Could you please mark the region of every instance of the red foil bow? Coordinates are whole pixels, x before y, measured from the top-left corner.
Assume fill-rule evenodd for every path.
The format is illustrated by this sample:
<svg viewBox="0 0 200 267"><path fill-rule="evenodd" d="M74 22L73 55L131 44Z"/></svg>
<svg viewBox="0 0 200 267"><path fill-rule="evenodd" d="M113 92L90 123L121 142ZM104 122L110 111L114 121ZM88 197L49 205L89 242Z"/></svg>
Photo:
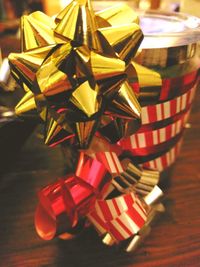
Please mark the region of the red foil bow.
<svg viewBox="0 0 200 267"><path fill-rule="evenodd" d="M71 175L64 178L53 184L46 187L39 192L40 205L38 206L35 218L35 222L37 231L40 236L45 239L51 239L55 236L65 232L71 234L75 232L79 224L79 219L86 216L89 212L97 199L103 197L110 183L111 178L108 174L106 167L99 161L81 153L80 156L79 161L75 175Z"/></svg>

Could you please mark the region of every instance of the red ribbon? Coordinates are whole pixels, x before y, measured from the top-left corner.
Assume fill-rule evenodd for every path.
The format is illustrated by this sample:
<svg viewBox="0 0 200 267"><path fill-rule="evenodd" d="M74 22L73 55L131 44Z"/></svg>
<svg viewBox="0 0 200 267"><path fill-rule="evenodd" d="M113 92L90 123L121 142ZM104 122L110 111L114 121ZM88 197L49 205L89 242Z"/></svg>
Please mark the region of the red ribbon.
<svg viewBox="0 0 200 267"><path fill-rule="evenodd" d="M107 200L97 200L94 208L88 216L89 220L94 224L97 230L101 235L107 233L111 235L117 243L120 241L127 239L137 233L144 225L146 221L147 217L148 209L146 205L136 197L133 192L126 194Z"/></svg>
<svg viewBox="0 0 200 267"><path fill-rule="evenodd" d="M71 233L77 228L79 219L85 216L91 209L96 199L103 197L110 183L111 177L107 172L107 170L103 164L97 160L90 157L82 153L81 152L76 173L75 175L68 176L46 187L42 190L39 193L40 204L36 212L35 221L36 229L39 235L44 239L51 239L55 236L65 232Z"/></svg>

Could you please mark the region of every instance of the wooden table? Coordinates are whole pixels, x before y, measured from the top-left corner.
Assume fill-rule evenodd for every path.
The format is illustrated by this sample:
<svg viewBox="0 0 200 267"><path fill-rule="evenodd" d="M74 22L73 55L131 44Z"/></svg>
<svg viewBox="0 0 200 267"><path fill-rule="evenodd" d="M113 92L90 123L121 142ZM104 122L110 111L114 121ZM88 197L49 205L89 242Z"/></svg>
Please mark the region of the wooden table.
<svg viewBox="0 0 200 267"><path fill-rule="evenodd" d="M166 212L154 226L151 233L144 242L142 246L133 254L128 255L114 248L109 248L104 246L93 229L88 229L75 240L65 241L56 239L52 241L43 241L37 235L34 228L34 211L37 204L37 191L64 173L64 165L62 153L59 149L51 149L45 146L41 137L39 129L34 132L16 158L15 163L10 166L6 173L0 177L0 266L5 267L42 267L46 266L59 267L69 266L76 267L86 266L90 267L97 266L129 266L154 267L158 266L177 267L200 266L200 146L200 95L198 91L190 120L191 128L185 130L185 137L181 153L171 172L163 184L165 195L164 201L166 208Z"/></svg>

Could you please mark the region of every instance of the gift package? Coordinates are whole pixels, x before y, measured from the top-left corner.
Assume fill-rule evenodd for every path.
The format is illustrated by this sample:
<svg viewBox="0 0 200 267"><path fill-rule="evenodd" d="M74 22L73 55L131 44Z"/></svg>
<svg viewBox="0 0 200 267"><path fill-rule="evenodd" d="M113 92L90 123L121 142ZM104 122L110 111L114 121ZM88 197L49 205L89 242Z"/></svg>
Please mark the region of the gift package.
<svg viewBox="0 0 200 267"><path fill-rule="evenodd" d="M57 237L64 239L74 238L86 228L93 226L104 244L110 246L118 246L127 252L133 252L149 232L156 217L166 211L162 201L163 192L159 186L160 174L172 165L178 156L183 139L183 135L199 80L200 54L199 46L200 36L200 19L186 14L160 11L136 11L123 2L102 10L94 9L91 0L71 0L61 12L54 17L50 17L39 11L21 17L21 52L8 55L12 75L19 86L26 92L15 108L15 117L21 121L28 117L30 121L37 115L44 125L44 143L51 147L60 146L64 151L66 147L76 151L78 158L74 172L68 173L63 177L55 177L55 182L47 185L38 192L39 203L35 215L35 228L40 237L47 240Z"/></svg>

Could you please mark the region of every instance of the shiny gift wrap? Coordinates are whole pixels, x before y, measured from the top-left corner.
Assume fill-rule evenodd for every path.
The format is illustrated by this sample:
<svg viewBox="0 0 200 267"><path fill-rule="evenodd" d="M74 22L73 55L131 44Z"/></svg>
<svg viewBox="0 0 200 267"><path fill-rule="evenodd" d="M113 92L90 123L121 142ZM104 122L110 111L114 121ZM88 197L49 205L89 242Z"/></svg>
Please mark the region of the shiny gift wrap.
<svg viewBox="0 0 200 267"><path fill-rule="evenodd" d="M150 231L152 223L157 215L164 211L163 205L159 202L162 192L158 185L160 172L173 163L179 152L185 127L198 81L199 57L197 50L197 37L191 36L184 45L176 33L170 40L177 40L174 50L167 36L162 39L162 29L149 37L145 26L156 21L153 27L148 26L147 29L156 30L158 14L144 15L139 18L145 33L144 42L142 32L138 24L139 20L135 12L128 6L120 4L102 11L94 12L90 1L73 0L53 19L40 12L35 12L27 16L23 16L21 22L22 53L9 55L13 76L27 93L16 107L16 114L21 117L37 110L45 125L45 143L51 146L63 144L79 150L79 158L75 172L42 189L39 193L39 204L36 211L35 222L37 232L44 239L49 240L56 236L65 239L73 238L86 227L93 225L101 237L103 242L108 245L119 244L128 252L133 251ZM200 26L195 26L197 34ZM171 18L164 17L166 21Z"/></svg>

